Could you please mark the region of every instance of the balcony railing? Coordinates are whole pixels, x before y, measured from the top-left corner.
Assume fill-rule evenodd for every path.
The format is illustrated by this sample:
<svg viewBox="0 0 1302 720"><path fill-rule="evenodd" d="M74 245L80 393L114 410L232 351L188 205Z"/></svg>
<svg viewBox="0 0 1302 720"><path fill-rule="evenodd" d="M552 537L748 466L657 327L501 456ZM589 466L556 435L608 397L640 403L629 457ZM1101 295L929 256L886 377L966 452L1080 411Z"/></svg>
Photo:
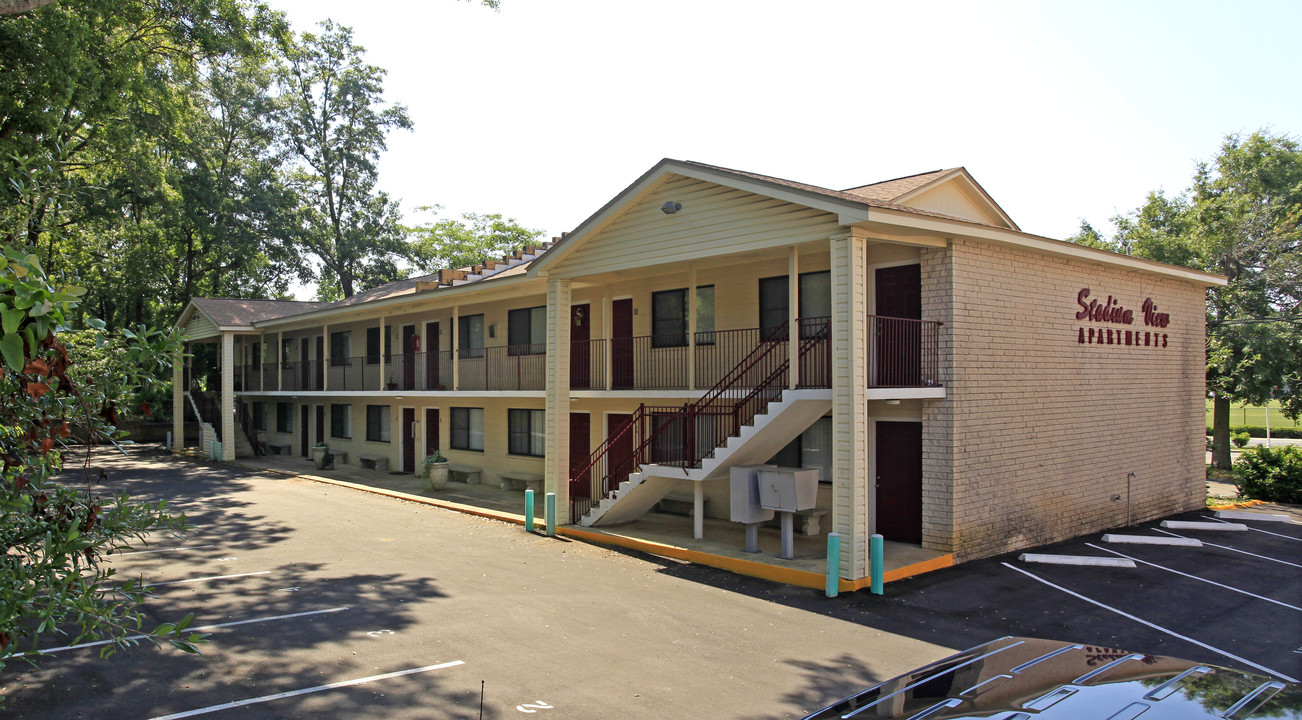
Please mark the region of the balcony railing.
<svg viewBox="0 0 1302 720"><path fill-rule="evenodd" d="M264 364L241 367L238 382L243 391L403 391L517 391L546 389L546 348L544 344L461 349L455 355L450 351L397 353L384 358L364 356ZM570 383L573 390L709 389L762 345L775 357L789 357L789 333L782 327L772 328L762 340L760 328L697 332L693 348L684 334L593 340L572 343L570 354ZM930 387L939 385L939 322L868 316L868 387ZM803 318L798 321L801 341L796 386L800 388L831 388L832 350L829 318ZM740 378L738 386L752 386L762 378ZM790 387L789 368L784 370L781 385Z"/></svg>

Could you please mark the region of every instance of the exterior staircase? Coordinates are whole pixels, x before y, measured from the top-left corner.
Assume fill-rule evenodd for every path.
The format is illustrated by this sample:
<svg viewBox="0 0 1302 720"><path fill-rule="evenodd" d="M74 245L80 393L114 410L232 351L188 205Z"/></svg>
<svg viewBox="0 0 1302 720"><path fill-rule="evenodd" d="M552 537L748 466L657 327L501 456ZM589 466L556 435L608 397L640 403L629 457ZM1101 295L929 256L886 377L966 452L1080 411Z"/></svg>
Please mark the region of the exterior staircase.
<svg viewBox="0 0 1302 720"><path fill-rule="evenodd" d="M571 514L582 526L611 525L633 521L649 510L684 480L699 482L725 476L732 466L765 462L831 409L830 376L809 384L818 389L794 389L784 328L762 341L697 402L677 407L641 407L613 433L570 480ZM799 326L797 361L802 363L797 376L807 376L806 365L823 366L830 343L830 324L823 318Z"/></svg>
<svg viewBox="0 0 1302 720"><path fill-rule="evenodd" d="M216 422L220 417L221 409L219 399L207 397L201 390L185 391L184 396L189 402L195 417L200 425L200 451L206 453L210 442L222 442L220 424ZM257 451L246 435L247 428L243 428L235 433L234 444L236 458L250 457L265 454ZM201 408L206 408L206 414ZM205 418L205 414L212 416Z"/></svg>
<svg viewBox="0 0 1302 720"><path fill-rule="evenodd" d="M684 480L700 482L727 476L731 467L764 463L831 409L831 395L829 390L786 390L780 400L770 403L765 411L755 416L752 424L742 426L740 433L729 437L703 459L699 467L684 468L677 465L643 464L623 481L611 496L604 498L579 519L579 524L585 526L617 525L635 520L653 507Z"/></svg>

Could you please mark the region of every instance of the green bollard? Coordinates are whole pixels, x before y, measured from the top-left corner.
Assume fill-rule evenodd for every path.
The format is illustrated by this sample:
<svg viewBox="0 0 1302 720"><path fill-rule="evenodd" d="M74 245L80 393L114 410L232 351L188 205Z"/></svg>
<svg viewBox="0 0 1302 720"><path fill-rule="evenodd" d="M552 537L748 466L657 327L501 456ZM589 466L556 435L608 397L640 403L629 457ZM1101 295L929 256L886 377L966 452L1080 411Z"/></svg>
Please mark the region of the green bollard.
<svg viewBox="0 0 1302 720"><path fill-rule="evenodd" d="M534 491L528 488L525 492L525 527L528 532L534 532Z"/></svg>
<svg viewBox="0 0 1302 720"><path fill-rule="evenodd" d="M880 534L873 534L870 538L870 560L871 594L883 595L884 549L884 537Z"/></svg>
<svg viewBox="0 0 1302 720"><path fill-rule="evenodd" d="M550 492L546 494L545 502L546 506L546 535L549 537L555 537L556 509L556 498L555 493Z"/></svg>
<svg viewBox="0 0 1302 720"><path fill-rule="evenodd" d="M825 595L830 598L837 597L839 590L839 569L840 547L840 537L838 533L832 532L827 535L827 566Z"/></svg>

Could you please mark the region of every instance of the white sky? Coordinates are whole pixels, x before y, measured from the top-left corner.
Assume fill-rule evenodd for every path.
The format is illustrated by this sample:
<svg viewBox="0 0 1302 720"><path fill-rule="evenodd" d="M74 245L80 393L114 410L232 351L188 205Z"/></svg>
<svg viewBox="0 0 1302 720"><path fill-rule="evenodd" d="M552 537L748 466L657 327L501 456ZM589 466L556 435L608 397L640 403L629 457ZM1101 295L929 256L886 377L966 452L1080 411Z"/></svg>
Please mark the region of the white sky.
<svg viewBox="0 0 1302 720"><path fill-rule="evenodd" d="M502 0L501 12L457 0L270 0L302 31L327 17L353 28L371 63L387 69L386 98L408 105L415 131L393 133L381 165L381 186L402 201L412 222L416 205L443 204L445 215L499 212L551 236L574 227L663 157L693 160L839 189L945 167L964 165L1025 231L1060 239L1075 232L1082 218L1105 230L1112 215L1137 208L1151 189L1186 189L1197 161L1211 159L1225 133L1265 128L1296 136L1301 132L1302 2L902 2L795 0Z"/></svg>

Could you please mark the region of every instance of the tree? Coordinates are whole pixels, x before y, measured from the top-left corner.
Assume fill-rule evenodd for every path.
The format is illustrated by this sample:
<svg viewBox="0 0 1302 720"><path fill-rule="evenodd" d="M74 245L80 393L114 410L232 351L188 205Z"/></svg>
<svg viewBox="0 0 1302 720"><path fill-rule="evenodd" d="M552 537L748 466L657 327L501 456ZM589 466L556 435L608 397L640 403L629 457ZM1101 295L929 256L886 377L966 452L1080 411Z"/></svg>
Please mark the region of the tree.
<svg viewBox="0 0 1302 720"><path fill-rule="evenodd" d="M1263 404L1273 398L1281 400L1286 415L1296 419L1302 412L1302 198L1302 149L1294 138L1259 131L1248 136L1228 135L1212 163L1199 163L1189 192L1173 197L1154 191L1137 211L1113 219L1118 231L1112 240L1103 240L1107 249L1222 274L1229 279L1228 285L1208 290L1207 317L1207 387L1213 398L1213 465L1219 468L1230 468L1229 411L1232 402Z"/></svg>
<svg viewBox="0 0 1302 720"><path fill-rule="evenodd" d="M484 260L499 257L515 249L531 244L543 235L545 231L521 227L514 218L504 218L499 214L463 213L462 220L444 219L403 229L412 236L412 253L418 269L428 274L440 269L457 268L481 264ZM418 210L437 212L441 206L422 206Z"/></svg>
<svg viewBox="0 0 1302 720"><path fill-rule="evenodd" d="M343 298L399 277L399 263L412 257L403 236L397 203L376 187L378 155L385 149L389 130L412 128L404 105L383 106L383 69L364 63L364 49L353 42L351 29L326 20L320 24L321 34L303 33L300 39L284 36L281 44L285 62L280 73L285 144L299 162L291 181L300 198L300 235L294 240L312 254L321 265L319 273L304 272L303 280L321 280L326 288L334 287Z"/></svg>

